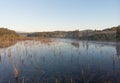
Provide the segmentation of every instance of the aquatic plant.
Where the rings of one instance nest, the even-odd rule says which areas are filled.
[[[81,70],[82,78],[82,83],[85,83],[85,77],[83,65]]]
[[[15,65],[14,67],[14,71],[15,79],[18,80],[18,77],[19,73],[17,68],[16,67]]]
[[[23,76],[22,83],[24,83],[24,78]]]

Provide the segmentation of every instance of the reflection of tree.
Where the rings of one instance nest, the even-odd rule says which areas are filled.
[[[115,72],[115,56],[114,54],[112,58],[113,68],[113,72]]]
[[[116,46],[116,50],[118,58],[120,55],[120,43],[117,43]]]
[[[86,41],[86,48],[88,51],[89,46],[88,41]]]
[[[72,42],[71,45],[77,48],[79,48],[79,43],[77,42]]]
[[[83,41],[83,48],[86,48],[87,51],[89,48],[89,41],[87,40],[88,41]]]

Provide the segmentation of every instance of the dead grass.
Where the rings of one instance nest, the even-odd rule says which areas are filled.
[[[12,40],[4,40],[0,39],[0,48],[5,48],[10,46],[14,44],[18,41],[22,41],[31,40],[38,41],[43,44],[48,44],[54,41],[49,38],[45,38],[35,37],[20,37],[18,38],[17,39],[13,41],[14,40],[10,41]]]
[[[5,41],[1,41],[0,39],[0,48],[5,48],[10,46],[16,43],[16,41],[7,41],[9,40]]]

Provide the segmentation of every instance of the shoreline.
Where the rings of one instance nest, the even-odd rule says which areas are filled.
[[[54,41],[52,40],[53,38],[47,38],[47,37],[20,37],[14,40],[11,41],[11,40],[7,40],[6,41],[4,40],[4,41],[0,41],[0,48],[5,48],[5,47],[8,47],[20,41],[26,41],[26,40],[34,40],[34,41],[40,41],[41,43],[50,43],[50,42]],[[85,39],[75,39],[73,38],[73,40],[78,40],[78,41],[90,41],[91,42],[117,43],[117,44],[120,44],[120,41],[116,41],[116,40],[113,41],[113,40],[109,40],[108,42],[107,40],[85,40]],[[59,38],[59,39],[72,39],[72,38]],[[55,38],[54,38],[55,39]]]

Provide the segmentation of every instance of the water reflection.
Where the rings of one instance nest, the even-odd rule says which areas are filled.
[[[7,48],[11,46],[16,44],[17,41],[6,41],[4,42],[0,42],[0,48]]]
[[[57,40],[57,39],[50,43],[45,43],[38,41],[23,41],[19,42],[13,46],[5,49],[0,49],[0,76],[0,81],[3,83],[9,83],[7,82],[14,83],[101,83],[108,82],[115,83],[119,83],[120,81],[118,81],[120,77],[120,66],[119,68],[120,63],[118,59],[115,54],[119,55],[120,53],[120,48],[119,44],[113,44],[115,45],[107,44],[103,44],[103,42],[93,42],[87,41],[65,40],[61,40],[63,39]]]
[[[120,57],[120,43],[118,42],[117,41],[116,48],[116,52],[118,57]]]
[[[75,42],[73,42],[70,44],[77,48],[79,48],[79,42],[74,41]]]

